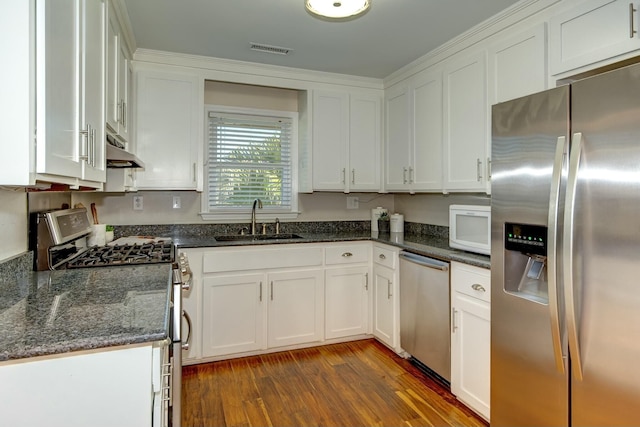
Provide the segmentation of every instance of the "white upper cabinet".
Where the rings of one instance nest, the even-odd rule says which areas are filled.
[[[138,189],[173,190],[202,190],[202,166],[199,155],[203,145],[204,99],[204,80],[196,74],[176,68],[145,64],[136,69],[137,96],[136,101],[136,154],[145,164],[145,170],[136,172]]]
[[[408,82],[408,86],[401,86],[391,89],[387,96],[387,133],[386,156],[386,174],[385,189],[392,191],[442,191],[442,75],[440,70],[427,70],[418,74]]]
[[[1,71],[3,90],[0,99],[0,112],[8,125],[3,128],[3,158],[0,162],[0,185],[30,186],[40,182],[65,184],[73,188],[81,187],[102,188],[106,175],[104,151],[104,55],[105,5],[103,0],[72,0],[34,2],[14,1],[3,3],[0,22],[11,37],[0,48],[4,58],[11,58],[11,69]]]
[[[464,51],[446,64],[443,76],[444,108],[444,117],[445,177],[443,186],[445,192],[478,191],[485,191],[488,181],[487,167],[488,159],[489,124],[487,89],[486,50],[480,50],[470,54]]]
[[[381,117],[381,96],[375,95],[350,94],[345,92],[334,92],[314,91],[313,102],[312,136],[313,140],[313,189],[333,191],[380,191]]]
[[[638,2],[615,0],[589,0],[551,18],[550,23],[550,66],[552,75],[558,74],[640,49],[639,25]]]
[[[131,84],[132,76],[130,55],[122,35],[120,26],[112,6],[110,5],[107,26],[107,56],[106,121],[109,131],[125,144],[130,140],[129,133],[131,126]]]
[[[510,34],[500,33],[489,49],[489,81],[490,103],[495,104],[538,92],[547,89],[546,25],[542,23],[526,31]]]
[[[62,183],[100,187],[106,178],[104,138],[104,2],[100,0],[66,0],[62,1],[41,1],[36,3],[36,56],[36,153],[36,173],[59,176]],[[78,177],[77,181],[65,179]],[[86,180],[96,183],[81,182]]]

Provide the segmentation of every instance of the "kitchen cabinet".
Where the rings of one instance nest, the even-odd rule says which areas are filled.
[[[131,56],[124,39],[119,22],[113,8],[112,2],[109,2],[107,28],[107,64],[106,111],[106,123],[109,131],[119,140],[126,145],[130,138],[131,121],[132,75]]]
[[[451,391],[458,399],[489,421],[490,415],[490,280],[490,270],[456,262],[451,262],[452,310],[451,333]]]
[[[387,98],[387,123],[386,170],[385,189],[395,191],[442,191],[442,86],[442,72],[438,69],[430,69],[419,73],[408,82],[408,86],[396,88],[390,92]]]
[[[617,0],[589,0],[574,6],[567,10],[552,17],[549,22],[550,28],[550,67],[552,75],[556,75],[588,65],[630,53],[640,49],[640,38],[638,33],[639,23],[638,7],[640,2],[636,2]]]
[[[444,181],[443,185],[445,192],[470,192],[486,191],[488,184],[488,149],[490,137],[487,90],[487,51],[483,49],[470,54],[466,52],[456,55],[446,64],[443,74],[444,140]]]
[[[370,95],[341,92],[332,92],[314,91],[313,96],[312,132],[313,142],[313,189],[332,191],[379,191],[381,187],[380,173],[381,165],[381,97],[375,94]]]
[[[160,402],[162,362],[161,351],[163,344],[158,343],[139,346],[123,347],[94,351],[70,353],[61,357],[46,357],[0,363],[0,407],[3,425],[12,426],[61,426],[76,427],[93,426],[98,427],[127,426],[136,427],[145,426],[161,427],[158,407],[154,419],[154,399]]]
[[[371,244],[367,243],[337,245],[325,247],[325,338],[330,339],[361,335],[369,332],[370,297],[369,268],[371,256]]]
[[[546,24],[542,23],[530,29],[513,34],[501,32],[489,49],[489,81],[490,103],[495,104],[542,91],[547,89],[547,73]]]
[[[104,57],[105,5],[102,0],[37,1],[34,7],[27,8],[17,4],[3,8],[3,22],[8,24],[4,29],[16,27],[18,39],[10,43],[12,47],[2,47],[2,51],[16,63],[16,72],[24,74],[9,83],[17,85],[3,92],[2,108],[3,116],[12,123],[7,150],[0,166],[0,183],[4,185],[33,185],[38,181],[66,184],[73,188],[82,187],[102,188],[106,173],[104,127]],[[32,29],[27,34],[19,29]]]
[[[142,64],[135,67],[136,91],[136,137],[135,150],[137,155],[145,164],[145,169],[136,173],[138,190],[193,190],[202,191],[202,168],[201,153],[203,145],[203,130],[204,80],[196,74],[176,67]]]
[[[323,258],[322,247],[315,245],[278,245],[276,246],[192,249],[185,250],[193,272],[193,286],[188,295],[184,295],[184,306],[192,318],[193,340],[184,362],[189,363],[218,359],[224,356],[257,352],[279,347],[318,342],[323,339],[324,325],[324,295]]]
[[[397,269],[398,248],[374,244],[373,249],[373,276],[372,280],[373,292],[373,335],[378,339],[396,352],[400,351],[399,344],[399,275]]]

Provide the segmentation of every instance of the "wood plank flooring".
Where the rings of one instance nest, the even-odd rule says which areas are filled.
[[[372,339],[190,366],[183,367],[182,414],[183,427],[294,426],[298,427],[313,426],[476,426],[487,427],[487,423],[455,399],[450,392],[381,344]]]

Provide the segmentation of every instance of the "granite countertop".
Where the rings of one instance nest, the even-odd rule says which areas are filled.
[[[300,238],[285,239],[251,240],[217,241],[214,236],[203,235],[199,236],[184,236],[176,235],[172,236],[173,241],[177,248],[223,247],[232,246],[254,246],[272,244],[360,241],[367,240],[388,244],[416,253],[448,261],[457,261],[484,268],[490,268],[490,257],[450,248],[446,237],[420,234],[389,233],[383,234],[367,231],[356,231],[352,232],[324,233],[308,233],[304,232],[296,233]]]
[[[169,324],[169,307],[172,279],[170,263],[147,265],[72,269],[66,270],[37,272],[33,271],[18,271],[11,277],[1,277],[0,288],[0,361],[10,360],[122,345],[158,341],[168,338]]]

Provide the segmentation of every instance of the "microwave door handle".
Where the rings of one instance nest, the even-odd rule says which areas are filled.
[[[562,350],[561,321],[562,317],[560,311],[558,293],[557,273],[558,225],[558,211],[560,199],[560,192],[562,179],[567,151],[567,138],[564,136],[559,136],[557,142],[551,180],[548,220],[548,252],[547,263],[549,307],[551,324],[551,336],[552,340],[555,364],[558,372],[564,374],[565,370],[564,356]]]

